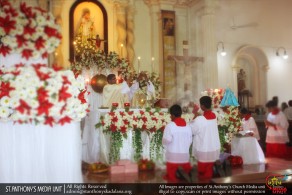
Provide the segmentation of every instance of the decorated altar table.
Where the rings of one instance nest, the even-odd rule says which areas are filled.
[[[161,151],[153,151],[153,145],[152,148],[152,155],[151,152],[151,140],[153,139],[154,133],[147,132],[146,130],[141,130],[141,138],[142,146],[141,157],[145,159],[151,159],[151,154],[157,164],[162,164],[165,160],[163,149],[161,146]],[[135,161],[135,145],[134,140],[136,135],[134,129],[129,125],[127,129],[124,130],[125,132],[122,139],[122,146],[119,152],[119,159],[127,159]],[[111,150],[111,145],[114,144],[112,136],[104,131],[106,129],[102,126],[97,128],[97,130],[99,135],[100,147],[99,161],[108,164],[113,163],[110,159],[110,155],[112,155]],[[98,115],[94,115],[99,118],[98,119],[102,116],[112,113],[110,109],[98,109],[97,111]],[[146,109],[130,109],[129,111],[135,117],[141,113],[146,113]],[[114,111],[119,114],[126,113],[124,109],[118,109]],[[163,109],[159,112],[167,114],[167,109]],[[171,119],[165,119],[166,124]],[[157,154],[161,154],[161,156],[156,156]],[[158,115],[160,114],[155,114]]]
[[[57,125],[53,127],[46,125],[16,124],[12,122],[0,122],[0,183],[82,183],[81,160],[81,140],[80,123],[78,122],[62,125]]]

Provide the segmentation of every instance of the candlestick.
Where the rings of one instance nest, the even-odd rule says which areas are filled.
[[[123,59],[123,44],[121,44],[121,56]]]
[[[154,72],[154,57],[152,57],[151,62],[152,60],[151,65],[152,72]]]
[[[140,73],[140,63],[141,57],[139,55],[138,60],[138,73]]]

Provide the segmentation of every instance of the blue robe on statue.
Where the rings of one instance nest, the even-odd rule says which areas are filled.
[[[223,98],[220,104],[221,107],[230,106],[237,106],[235,107],[239,106],[239,104],[237,100],[237,99],[234,94],[231,90],[230,88],[227,88],[225,91]]]

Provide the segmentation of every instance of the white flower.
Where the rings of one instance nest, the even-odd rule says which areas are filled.
[[[10,114],[9,108],[5,107],[0,107],[0,118],[7,118]]]
[[[0,101],[0,105],[4,107],[9,107],[11,102],[11,99],[9,97],[5,96],[3,97],[2,97]]]

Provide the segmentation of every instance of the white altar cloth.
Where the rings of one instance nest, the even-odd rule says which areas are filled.
[[[14,124],[11,122],[0,122],[0,183],[79,183],[83,182],[81,168],[81,138],[80,123],[74,123],[51,127],[46,125]]]
[[[244,137],[238,138],[236,137],[232,139],[231,146],[231,154],[235,156],[241,156],[243,160],[243,164],[254,164],[265,163],[265,157],[263,152],[256,138],[254,137]]]

